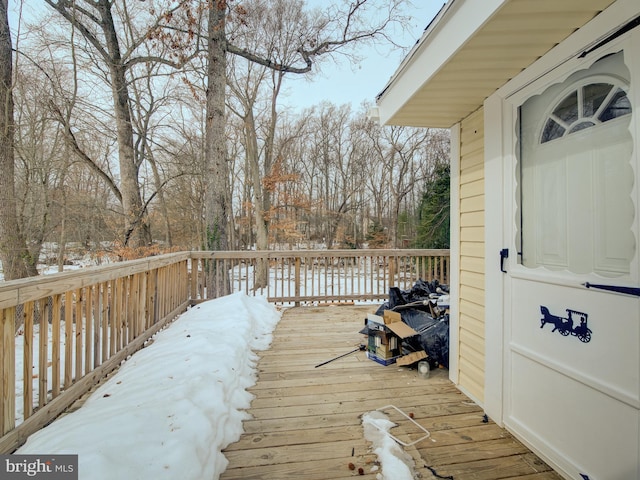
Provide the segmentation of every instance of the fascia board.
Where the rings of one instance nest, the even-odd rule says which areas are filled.
[[[381,124],[385,124],[402,106],[447,63],[490,18],[510,0],[452,0],[448,8],[444,8],[440,17],[435,19],[414,48],[401,64],[377,99]]]

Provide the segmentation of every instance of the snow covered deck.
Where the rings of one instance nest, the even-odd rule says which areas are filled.
[[[361,415],[391,404],[414,417],[415,422],[430,431],[430,437],[404,449],[415,461],[415,478],[429,479],[482,480],[510,479],[531,480],[559,480],[559,476],[511,435],[492,422],[483,423],[484,412],[449,382],[446,369],[434,370],[428,379],[421,378],[415,370],[390,365],[385,367],[366,358],[365,352],[359,351],[318,367],[321,363],[358,348],[364,338],[359,333],[366,315],[375,311],[374,306],[336,306],[332,307],[301,307],[286,310],[276,328],[271,348],[260,353],[258,383],[249,390],[255,395],[249,412],[253,419],[244,422],[244,433],[238,442],[230,445],[222,452],[230,462],[220,479],[326,480],[359,477],[358,469],[362,468],[363,478],[375,478],[380,472],[377,454],[371,451],[371,443],[365,439]],[[408,421],[403,421],[392,433],[409,435],[408,440],[419,438],[419,430]],[[402,478],[387,471],[382,478],[398,480]]]

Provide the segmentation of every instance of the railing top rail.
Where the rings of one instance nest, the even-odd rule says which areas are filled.
[[[189,259],[190,252],[178,252],[101,266],[88,267],[77,270],[10,281],[0,282],[0,308],[5,308],[17,305],[29,301],[83,287],[150,270]]]
[[[374,257],[430,256],[435,257],[449,256],[449,249],[342,249],[328,250],[278,250],[256,251],[186,251],[99,266],[90,267],[59,273],[10,281],[0,282],[0,308],[6,308],[49,296],[147,271],[190,259],[254,259],[258,258],[275,259],[289,258]]]
[[[249,250],[227,251],[191,251],[191,258],[206,259],[214,258],[219,259],[231,258],[235,259],[256,258],[275,258],[292,257],[308,258],[317,257],[351,257],[374,256],[449,256],[450,252],[448,249],[330,249],[325,249],[321,250],[265,250],[259,251]]]

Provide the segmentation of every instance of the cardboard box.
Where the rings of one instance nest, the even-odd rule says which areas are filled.
[[[385,329],[385,325],[383,317],[373,314],[367,314],[365,322],[366,326],[371,330],[375,330],[384,331]]]
[[[398,322],[402,322],[401,315],[399,312],[397,312],[390,310],[387,310],[383,311],[383,318],[384,324],[388,325],[392,323]]]
[[[406,324],[402,322],[392,322],[394,323],[387,324],[386,327],[389,330],[399,338],[403,340],[418,334],[419,333]]]
[[[393,357],[389,359],[385,359],[378,356],[371,352],[367,351],[366,353],[367,357],[368,358],[380,364],[385,366],[390,365],[396,362],[397,358],[398,357]]]
[[[387,359],[398,355],[399,351],[399,346],[397,337],[387,332],[378,330],[369,330],[368,341],[368,351],[373,353],[382,358]]]
[[[384,365],[395,363],[395,360],[401,356],[401,342],[406,339],[419,333],[401,321],[400,315],[397,312],[385,311],[383,316],[368,314],[365,323],[368,336],[367,357]]]
[[[400,366],[406,366],[414,364],[419,361],[428,357],[425,351],[421,351],[419,352],[413,352],[409,354],[398,357],[396,363]]]

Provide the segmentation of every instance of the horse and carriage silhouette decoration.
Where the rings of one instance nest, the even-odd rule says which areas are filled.
[[[586,343],[591,340],[592,331],[588,327],[588,314],[578,311],[570,309],[566,309],[567,317],[563,317],[551,314],[546,306],[539,306],[543,316],[541,319],[541,329],[548,323],[554,325],[552,332],[558,331],[563,336],[577,336],[581,342]],[[579,322],[575,327],[576,320]]]

